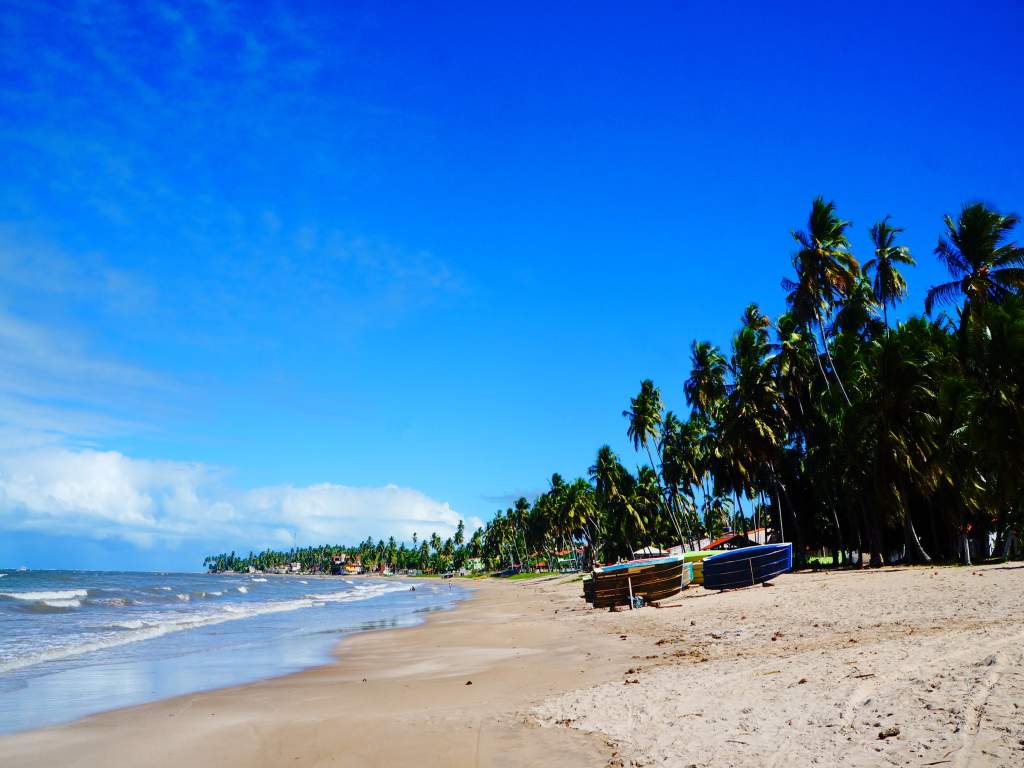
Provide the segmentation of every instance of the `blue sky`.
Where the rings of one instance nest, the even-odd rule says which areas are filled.
[[[0,531],[0,566],[197,568],[206,552],[450,530],[459,517],[478,522],[517,495],[542,490],[551,472],[582,474],[603,442],[635,462],[620,413],[645,376],[656,380],[670,408],[686,411],[681,389],[693,337],[727,343],[748,300],[781,312],[792,239],[817,193],[834,199],[854,228],[854,248],[867,259],[867,225],[890,212],[919,260],[903,312],[919,311],[926,288],[944,277],[931,254],[945,213],[979,197],[1004,210],[1022,210],[1024,94],[1019,36],[1024,14],[1017,3],[819,4],[650,3],[627,15],[620,4],[486,4],[231,3],[209,0],[183,3],[10,3],[0,19]]]

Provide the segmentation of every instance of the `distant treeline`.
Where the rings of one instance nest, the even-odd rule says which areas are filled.
[[[462,568],[468,559],[480,555],[482,528],[466,542],[464,522],[460,521],[453,536],[444,540],[435,532],[422,540],[414,532],[411,546],[397,542],[393,536],[386,541],[369,538],[357,546],[324,546],[296,548],[285,551],[267,550],[242,556],[233,552],[206,557],[203,567],[218,572],[232,571],[245,572],[251,567],[262,572],[277,568],[285,568],[297,561],[304,572],[332,573],[335,556],[344,555],[350,561],[357,557],[364,568],[374,572],[381,565],[395,570],[410,569],[439,572]]]

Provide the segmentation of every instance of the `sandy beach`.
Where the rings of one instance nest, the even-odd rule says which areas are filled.
[[[618,613],[590,610],[579,597],[580,583],[564,576],[517,582],[475,581],[473,598],[415,628],[359,634],[344,641],[334,664],[254,684],[175,698],[0,739],[0,762],[5,766],[216,766],[343,765],[380,766],[411,763],[422,766],[634,766],[891,765],[1016,766],[1024,763],[1024,566],[1013,564],[968,568],[923,568],[852,572],[786,574],[772,586],[717,594],[696,587],[669,602],[674,607]]]

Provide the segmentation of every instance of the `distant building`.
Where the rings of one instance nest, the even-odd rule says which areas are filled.
[[[767,530],[762,527],[748,531],[747,535],[737,532],[729,532],[701,547],[702,550],[728,549],[735,549],[767,543]]]
[[[297,562],[291,562],[288,567],[288,571],[291,573],[301,573],[301,563]]]

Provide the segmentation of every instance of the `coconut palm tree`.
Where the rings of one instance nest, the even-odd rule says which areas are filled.
[[[978,202],[964,206],[957,220],[948,215],[944,217],[947,232],[938,242],[935,252],[954,280],[930,288],[925,298],[925,312],[930,315],[937,303],[953,304],[962,298],[966,300],[965,310],[969,311],[972,306],[1002,300],[1006,295],[1024,290],[1024,249],[1013,242],[1006,242],[1008,235],[1019,222],[1017,214],[1002,214]]]
[[[871,283],[864,275],[859,275],[854,286],[838,306],[831,328],[833,337],[842,334],[852,335],[864,343],[885,331],[886,326],[879,318],[879,307]]]
[[[990,508],[997,510],[995,524],[997,543],[1004,547],[1000,554],[1006,556],[1011,535],[1008,526],[1016,528],[1018,533],[1024,532],[1024,452],[1024,298],[1012,295],[1000,304],[986,303],[978,306],[966,316],[959,337],[961,358],[972,385],[967,395],[967,424],[970,437],[987,476],[987,496]]]
[[[875,299],[882,307],[885,326],[889,328],[887,312],[890,305],[894,306],[906,295],[907,287],[905,279],[898,269],[900,265],[912,266],[916,264],[907,246],[897,245],[895,241],[896,235],[903,232],[903,228],[890,226],[889,221],[892,216],[888,215],[870,227],[869,231],[874,247],[875,256],[863,265],[865,276],[874,271],[872,286]]]
[[[639,451],[642,446],[647,454],[651,469],[658,480],[659,498],[662,498],[660,475],[658,465],[654,462],[651,445],[657,445],[661,435],[663,406],[660,392],[650,379],[641,381],[641,389],[636,398],[631,398],[629,409],[623,411],[623,416],[628,420],[627,435],[633,443],[635,450]],[[683,536],[674,509],[663,503],[659,506],[667,515],[676,529],[681,543]]]
[[[657,444],[661,433],[662,401],[660,392],[650,379],[641,381],[641,389],[637,397],[631,399],[629,409],[623,411],[623,416],[628,420],[627,435],[633,443],[635,450],[639,451],[642,446],[647,453],[651,468],[656,468],[650,448],[651,444]]]
[[[631,534],[646,534],[646,524],[640,513],[631,502],[632,490],[635,480],[623,466],[609,446],[605,445],[599,449],[595,463],[588,471],[595,486],[595,500],[606,516],[608,533],[616,532],[622,537],[621,541],[626,545],[627,553],[634,550]]]
[[[727,365],[724,357],[718,347],[707,341],[694,341],[691,345],[691,372],[684,385],[684,392],[687,402],[693,410],[713,422],[717,409],[725,395],[725,380]]]
[[[930,337],[936,330],[925,320],[917,318],[898,326],[894,333],[878,338],[868,348],[864,366],[859,367],[858,386],[860,393],[850,415],[850,428],[862,446],[859,457],[847,463],[865,466],[870,484],[865,491],[884,516],[881,523],[890,522],[902,526],[908,557],[925,562],[932,560],[920,542],[912,517],[913,500],[928,493],[934,485],[931,471],[936,466],[931,460],[938,448],[939,372],[937,346]]]
[[[793,231],[792,235],[800,247],[792,258],[797,280],[783,279],[782,286],[788,292],[787,302],[795,319],[806,327],[815,321],[821,339],[822,350],[845,401],[849,405],[849,397],[832,359],[825,327],[825,317],[830,314],[837,301],[852,292],[861,268],[851,251],[846,232],[851,223],[836,216],[834,201],[825,202],[819,195],[813,202],[806,230]],[[827,385],[828,378],[819,358],[819,367]]]
[[[759,486],[758,479],[766,469],[774,473],[773,467],[786,439],[786,413],[783,398],[775,378],[767,335],[746,325],[734,336],[732,353],[729,363],[731,378],[722,412],[722,454],[728,468],[729,485],[739,504],[740,493],[750,499],[759,491],[769,490]]]

